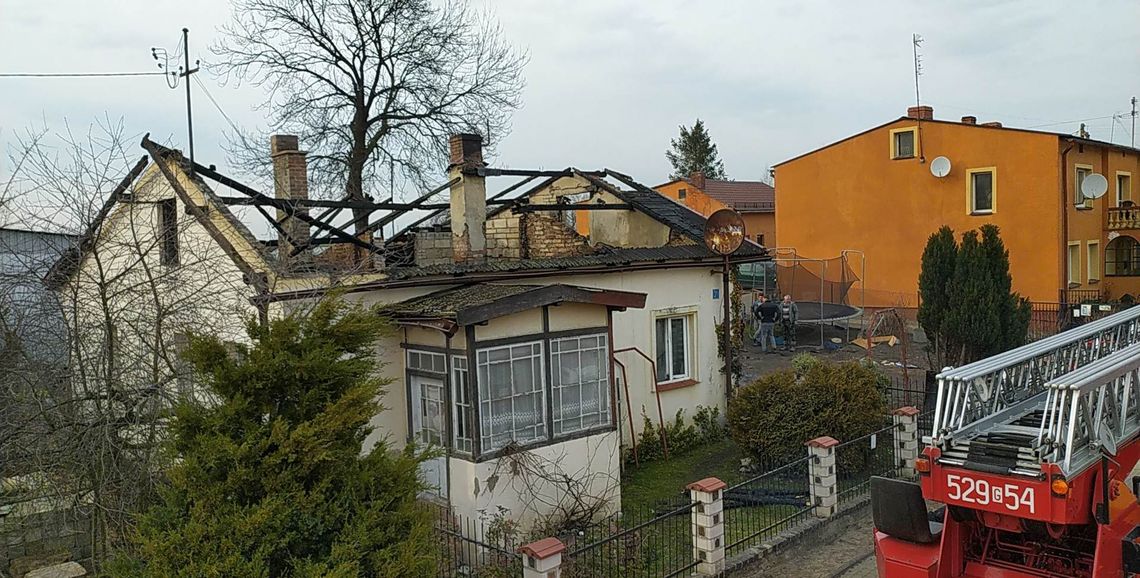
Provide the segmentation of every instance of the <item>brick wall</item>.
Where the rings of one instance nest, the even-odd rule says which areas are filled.
[[[543,258],[569,256],[586,254],[593,252],[587,239],[569,228],[555,213],[533,213],[527,214],[526,223],[526,241],[525,253],[527,258]]]
[[[448,264],[452,262],[452,252],[451,233],[448,229],[443,231],[419,231],[415,233],[415,264],[422,267],[431,265]]]
[[[489,259],[520,259],[520,215],[514,214],[509,211],[506,211],[487,221],[486,230],[486,252]]]

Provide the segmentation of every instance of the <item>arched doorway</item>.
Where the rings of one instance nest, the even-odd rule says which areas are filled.
[[[1118,276],[1140,276],[1140,243],[1135,239],[1126,235],[1121,235],[1108,243],[1105,249],[1105,275],[1109,277]]]

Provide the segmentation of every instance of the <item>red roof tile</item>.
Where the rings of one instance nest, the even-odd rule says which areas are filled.
[[[758,181],[735,181],[706,179],[705,186],[702,190],[706,194],[738,211],[745,212],[769,212],[774,211],[775,195],[775,189],[766,183]]]
[[[541,560],[562,552],[566,550],[565,544],[556,538],[548,537],[525,545],[519,548],[520,552],[533,558]]]

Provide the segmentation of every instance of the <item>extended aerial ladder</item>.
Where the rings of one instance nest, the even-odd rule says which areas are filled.
[[[1133,474],[1140,453],[1140,308],[1134,308],[1022,347],[939,374],[934,424],[927,446],[915,464],[921,486],[895,480],[873,480],[872,495],[876,526],[876,550],[880,576],[894,578],[914,576],[939,577],[1123,576],[1140,561],[1135,543],[1140,530],[1140,505],[1136,503]],[[929,525],[922,497],[947,505]]]

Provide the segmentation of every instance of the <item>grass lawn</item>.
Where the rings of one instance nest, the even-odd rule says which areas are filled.
[[[684,493],[686,484],[708,477],[717,477],[731,484],[740,479],[740,459],[746,455],[729,438],[713,444],[696,448],[680,454],[672,454],[669,458],[630,467],[624,472],[621,491],[623,511],[632,515],[666,503],[675,503]]]

